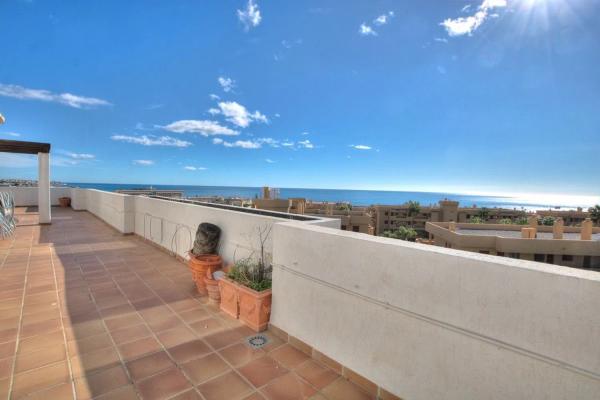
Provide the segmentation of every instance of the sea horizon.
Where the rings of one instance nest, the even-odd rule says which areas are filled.
[[[593,206],[594,202],[592,196],[564,196],[548,195],[545,201],[543,193],[530,196],[524,195],[491,195],[445,192],[390,190],[345,189],[301,188],[290,188],[278,187],[280,198],[292,198],[298,197],[317,202],[347,202],[355,206],[386,205],[396,205],[403,204],[409,201],[417,201],[423,206],[437,205],[439,201],[445,199],[459,201],[461,207],[468,207],[472,206],[494,208],[522,209],[528,211],[539,209],[575,209],[579,207],[586,209]],[[208,196],[255,198],[262,196],[262,187],[244,186],[222,186],[145,184],[65,182],[66,185],[83,188],[89,188],[108,191],[115,191],[121,189],[144,189],[151,188],[159,190],[182,190],[185,197]]]

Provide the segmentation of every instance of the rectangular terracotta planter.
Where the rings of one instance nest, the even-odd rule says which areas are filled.
[[[225,277],[219,280],[219,288],[221,299],[220,306],[220,310],[234,318],[239,318],[238,295],[238,289],[239,285],[235,283],[235,282],[228,278]]]
[[[239,319],[256,332],[260,332],[267,329],[271,311],[272,293],[271,289],[260,292],[238,284],[239,314]]]

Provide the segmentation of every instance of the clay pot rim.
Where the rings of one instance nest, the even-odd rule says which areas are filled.
[[[214,262],[218,261],[222,262],[222,257],[217,254],[204,254],[198,255],[194,254],[191,250],[187,252],[190,258],[196,261],[207,262]]]

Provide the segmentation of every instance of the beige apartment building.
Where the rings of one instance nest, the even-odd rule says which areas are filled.
[[[426,230],[430,236],[430,242],[438,246],[474,252],[580,268],[593,269],[600,269],[600,228],[593,227],[591,219],[584,220],[581,227],[565,226],[563,221],[558,219],[553,226],[537,226],[537,216],[531,216],[529,226],[498,224],[479,224],[448,222],[426,222]]]
[[[409,217],[409,208],[407,204],[394,206],[380,205],[373,206],[375,234],[379,235],[387,230],[392,230],[402,226],[412,226],[416,229],[424,230],[427,222],[450,222],[467,223],[474,217],[478,216],[483,208],[479,207],[459,207],[459,201],[441,200],[438,206],[422,206],[418,214]],[[589,213],[580,208],[576,210],[540,210],[535,213],[540,217],[550,216],[556,218],[562,218],[565,225],[580,225],[585,219],[589,217]],[[518,209],[498,208],[487,208],[488,216],[486,222],[493,224],[504,219],[515,221],[520,218],[527,217],[535,214]]]

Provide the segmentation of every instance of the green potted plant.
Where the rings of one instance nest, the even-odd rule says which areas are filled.
[[[227,278],[219,280],[219,286],[221,293],[221,309],[228,314],[237,317],[253,330],[260,332],[267,328],[271,310],[272,294],[271,286],[272,282],[272,266],[268,255],[265,251],[265,244],[270,234],[271,226],[258,229],[260,251],[258,257],[252,255],[236,262],[228,269]]]

